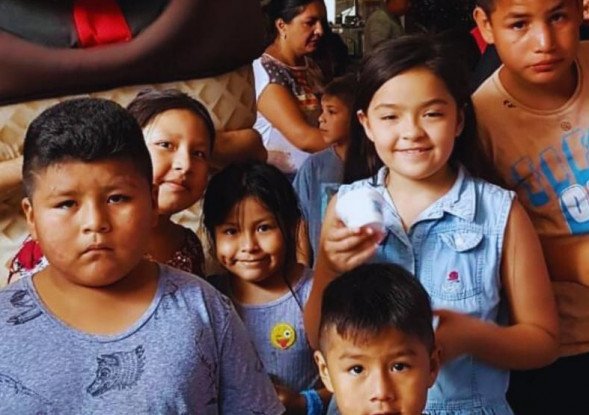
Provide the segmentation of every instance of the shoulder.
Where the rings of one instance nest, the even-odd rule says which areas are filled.
[[[366,21],[366,25],[372,24],[375,23],[385,23],[389,21],[390,19],[388,15],[385,11],[381,9],[376,10],[370,14]]]
[[[28,311],[34,308],[37,308],[37,299],[30,291],[28,282],[32,276],[28,275],[0,289],[0,318],[3,325],[7,320],[4,316],[13,313],[18,313],[19,311]]]
[[[192,316],[197,316],[202,320],[207,321],[216,320],[219,324],[224,325],[223,321],[229,318],[229,314],[232,308],[230,300],[210,284],[202,278],[178,269],[165,265],[160,264],[161,292],[161,302],[165,301],[167,297],[173,298],[174,302],[181,302]]]
[[[474,190],[475,195],[477,202],[477,216],[481,219],[488,223],[504,224],[500,226],[503,227],[507,220],[516,197],[515,192],[503,188],[480,178],[473,177],[467,174],[465,177],[466,189],[470,185]]]
[[[500,95],[501,92],[498,86],[502,83],[499,78],[499,72],[501,68],[498,68],[480,85],[472,95],[472,99],[476,109],[480,105],[484,105],[488,100]]]
[[[300,169],[304,169],[309,173],[325,165],[325,163],[330,162],[333,158],[333,151],[331,148],[327,148],[311,155],[304,161],[300,168]]]
[[[498,185],[492,183],[481,178],[475,177],[469,174],[470,173],[465,173],[465,183],[473,185],[475,189],[476,193],[479,197],[500,198],[504,198],[513,199],[515,196],[515,192],[504,188]]]
[[[386,174],[386,167],[382,167],[375,176],[374,176],[359,180],[349,184],[343,184],[339,187],[338,192],[338,197],[340,197],[344,194],[350,191],[361,188],[370,187],[384,190],[384,185],[380,184],[380,180],[383,179]]]
[[[581,42],[580,43],[579,50],[577,55],[577,59],[585,75],[589,73],[589,41],[583,41]]]

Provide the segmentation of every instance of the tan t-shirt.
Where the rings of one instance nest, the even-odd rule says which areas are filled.
[[[499,173],[508,186],[517,192],[519,199],[526,208],[540,237],[558,303],[561,326],[561,355],[571,355],[589,351],[589,78],[589,42],[582,42],[577,59],[578,85],[573,95],[566,104],[556,110],[540,111],[525,106],[512,97],[504,88],[499,78],[499,69],[480,86],[473,97],[481,137]]]

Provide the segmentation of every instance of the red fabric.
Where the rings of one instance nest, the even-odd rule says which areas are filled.
[[[128,41],[133,37],[124,15],[116,0],[75,0],[73,6],[73,16],[76,29],[81,47],[85,48],[100,45]]]
[[[471,34],[474,38],[481,54],[485,52],[487,45],[486,41],[483,38],[478,27],[476,27],[471,30]]]

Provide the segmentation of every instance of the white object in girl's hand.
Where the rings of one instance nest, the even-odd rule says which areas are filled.
[[[383,209],[385,201],[380,193],[374,188],[361,187],[350,191],[338,198],[335,208],[337,216],[342,220],[347,227],[354,228],[371,227],[375,232],[384,233]]]

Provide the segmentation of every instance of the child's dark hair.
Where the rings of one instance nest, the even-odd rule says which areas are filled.
[[[488,17],[495,9],[496,1],[494,0],[476,0],[476,5],[480,7],[487,15]]]
[[[205,193],[203,207],[203,222],[214,245],[215,239],[215,227],[223,224],[232,209],[247,197],[254,197],[266,207],[275,217],[285,242],[285,251],[284,268],[285,274],[296,262],[297,235],[301,220],[301,212],[296,194],[290,182],[282,172],[272,165],[260,162],[244,162],[231,164],[213,176],[210,180]]]
[[[25,194],[30,197],[34,191],[35,175],[50,166],[58,163],[71,161],[92,162],[112,159],[128,161],[152,185],[152,166],[150,156],[145,143],[141,129],[132,115],[117,103],[108,100],[95,98],[80,98],[61,102],[45,110],[31,122],[27,130],[24,142],[22,171]]]
[[[319,331],[320,350],[325,351],[328,343],[327,332],[334,327],[340,337],[361,343],[367,341],[371,337],[379,335],[382,330],[392,328],[417,338],[432,352],[435,344],[432,322],[433,315],[429,296],[419,281],[401,266],[390,263],[364,264],[343,274],[329,284],[323,293]]]
[[[278,34],[275,23],[278,19],[282,19],[285,23],[289,23],[304,10],[305,6],[319,0],[270,0],[268,4],[263,7],[263,10],[266,16],[266,22],[267,42],[268,44],[272,43]]]
[[[336,78],[335,78],[324,87],[323,92],[323,96],[334,96],[341,100],[352,112],[356,90],[356,74],[349,73]]]
[[[385,42],[365,58],[360,67],[354,110],[354,114],[361,110],[366,114],[370,103],[374,95],[381,86],[389,80],[402,73],[415,68],[426,67],[442,80],[455,101],[458,109],[464,111],[464,129],[457,139],[449,163],[461,162],[474,176],[480,176],[485,173],[487,165],[483,158],[477,138],[475,116],[470,96],[469,79],[469,71],[453,44],[440,35],[410,35]],[[351,134],[351,141],[344,169],[344,182],[348,183],[375,175],[378,170],[383,164],[377,154],[373,143],[366,137],[363,129],[357,118],[353,116]]]
[[[204,121],[209,137],[209,146],[211,153],[213,148],[215,136],[215,129],[213,121],[208,110],[201,102],[178,90],[174,89],[158,90],[149,88],[140,91],[134,99],[128,104],[127,108],[132,115],[136,118],[141,128],[145,128],[156,116],[166,111],[176,109],[182,109],[189,110]]]

